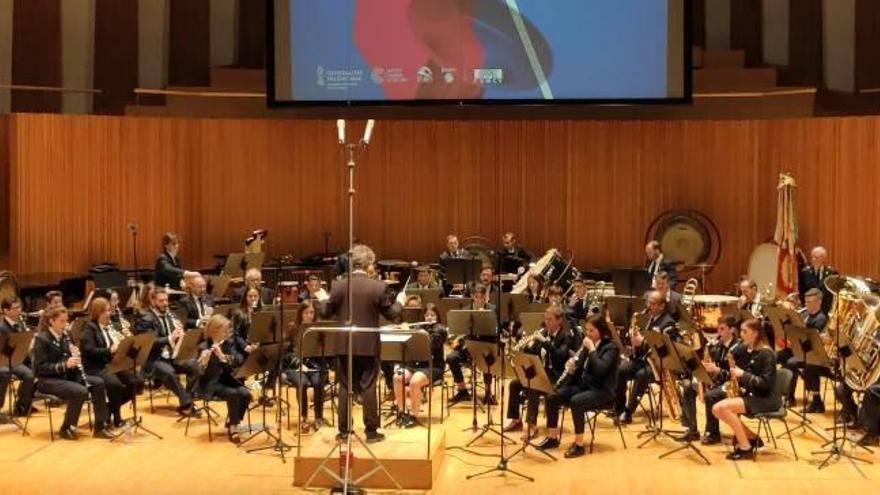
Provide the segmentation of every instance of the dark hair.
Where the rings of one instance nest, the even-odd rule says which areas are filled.
[[[762,344],[766,344],[766,341],[761,321],[753,318],[754,319],[748,319],[742,322],[741,328],[748,328],[756,332],[755,348]]]
[[[730,328],[734,330],[738,330],[737,319],[732,315],[723,315],[718,319],[718,323],[723,324]]]
[[[561,286],[557,284],[552,284],[548,289],[548,298],[555,295],[562,296],[564,295],[564,292]]]
[[[321,280],[317,275],[313,274],[312,274],[307,277],[307,281],[319,281]]]
[[[11,295],[4,298],[0,304],[0,309],[7,310],[11,309],[14,304],[21,302],[20,298],[14,295]]]
[[[591,325],[596,328],[599,332],[602,338],[611,338],[612,336],[611,330],[606,319],[601,315],[592,315],[585,320],[585,325]]]
[[[58,290],[50,290],[45,293],[45,300],[48,304],[53,298],[58,297],[62,297],[63,299],[63,295],[62,291]]]
[[[247,296],[251,291],[256,291],[259,297],[258,298],[257,308],[262,308],[262,299],[259,287],[248,287],[242,295],[242,298],[240,302],[240,309],[245,311],[248,309]]]
[[[487,289],[485,285],[481,284],[476,284],[474,287],[473,292],[474,294],[479,293],[483,295],[487,295]]]
[[[296,325],[299,326],[303,325],[303,315],[306,309],[310,308],[315,310],[315,320],[317,320],[317,312],[314,305],[310,301],[306,301],[301,303],[296,313]]]
[[[425,305],[423,313],[427,313],[429,311],[434,313],[437,317],[437,322],[440,323],[441,321],[441,313],[439,309],[436,304],[432,303],[427,303]]]
[[[178,244],[179,240],[178,235],[173,232],[166,232],[162,237],[162,244],[163,248],[169,245]]]

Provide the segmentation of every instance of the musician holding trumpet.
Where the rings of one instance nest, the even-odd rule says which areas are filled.
[[[186,328],[200,328],[205,325],[208,319],[213,313],[213,300],[206,290],[206,282],[204,276],[197,275],[187,280],[187,295],[179,302],[186,311]]]

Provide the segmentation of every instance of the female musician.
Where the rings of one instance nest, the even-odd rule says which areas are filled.
[[[730,376],[736,380],[740,389],[739,397],[725,399],[715,404],[712,409],[713,415],[733,429],[735,437],[734,451],[726,456],[730,460],[750,459],[754,457],[754,449],[762,445],[761,439],[743,424],[739,417],[740,414],[751,414],[772,411],[779,408],[781,398],[775,396],[774,392],[776,371],[775,366],[776,362],[775,353],[767,345],[760,321],[753,318],[742,323],[741,340],[751,354],[743,370],[737,365],[730,369]]]
[[[548,287],[547,292],[547,302],[552,305],[556,305],[562,308],[564,301],[564,292],[561,286],[557,284],[553,284]]]
[[[243,345],[242,350],[248,354],[252,351],[255,346],[250,345],[250,327],[254,312],[259,312],[262,308],[261,294],[258,287],[252,287],[247,290],[238,308],[236,308],[232,317],[232,326],[236,337]]]
[[[126,319],[120,306],[120,297],[118,292],[112,288],[105,291],[110,307],[110,322],[116,330],[124,334],[130,334],[130,322]]]
[[[142,286],[140,289],[138,297],[138,305],[137,312],[139,317],[143,316],[151,311],[153,304],[153,294],[157,288],[153,281]]]
[[[74,429],[78,422],[83,403],[91,397],[95,414],[94,437],[111,439],[113,435],[107,430],[108,411],[104,383],[100,377],[93,375],[87,376],[82,368],[82,363],[79,349],[73,345],[65,329],[69,320],[68,310],[59,304],[45,310],[40,323],[33,350],[34,371],[37,377],[36,388],[40,392],[58,397],[66,403],[65,417],[59,433],[62,439],[75,440],[79,437]]]
[[[122,425],[121,406],[130,400],[134,394],[137,384],[137,379],[131,370],[123,370],[116,373],[110,373],[107,368],[117,350],[119,344],[124,337],[120,332],[112,327],[111,318],[112,313],[110,301],[102,297],[95,298],[89,307],[89,321],[83,329],[82,338],[82,359],[86,375],[100,377],[104,382],[113,426],[118,427]]]
[[[300,424],[300,432],[307,433],[311,427],[316,431],[325,425],[323,417],[324,389],[329,377],[329,368],[324,359],[306,358],[303,363],[299,363],[298,356],[298,350],[294,350],[290,364],[283,372],[287,381],[297,387],[299,392],[297,395],[303,420]],[[301,343],[301,337],[305,325],[314,323],[316,319],[316,313],[314,305],[307,301],[300,305],[296,317],[296,329],[297,343]],[[307,388],[312,388],[315,419],[311,425],[305,422],[308,416]]]
[[[429,334],[432,360],[432,367],[425,361],[408,363],[404,365],[403,375],[395,374],[394,379],[395,400],[399,411],[405,411],[404,402],[408,396],[410,402],[410,412],[401,414],[398,420],[398,426],[410,428],[416,425],[420,411],[423,391],[422,389],[439,380],[443,377],[445,367],[444,350],[444,344],[448,335],[448,329],[439,322],[439,311],[432,302],[425,306],[424,320],[430,324],[423,329]]]
[[[197,383],[200,391],[208,398],[217,397],[224,399],[227,403],[228,419],[226,426],[229,440],[234,443],[240,443],[237,427],[246,413],[251,397],[250,391],[234,376],[234,369],[241,365],[244,360],[243,356],[239,353],[230,329],[230,322],[225,316],[217,314],[210,317],[205,328],[205,340],[200,343],[199,350],[198,365],[200,372]]]
[[[560,432],[558,426],[559,409],[566,403],[570,404],[575,431],[575,441],[565,453],[566,458],[580,457],[585,454],[584,442],[585,412],[613,403],[617,379],[617,370],[620,363],[620,352],[613,340],[610,328],[606,320],[601,315],[593,315],[586,320],[584,328],[585,334],[578,356],[569,360],[565,366],[565,371],[570,380],[568,384],[557,383],[557,390],[546,398],[548,436],[537,447],[543,450],[559,447]]]
[[[530,303],[539,303],[544,301],[544,279],[542,275],[538,274],[529,274],[527,280],[527,288],[525,292]]]

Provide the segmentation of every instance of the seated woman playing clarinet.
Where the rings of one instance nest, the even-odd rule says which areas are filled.
[[[236,343],[230,327],[230,321],[224,316],[217,314],[209,318],[204,331],[205,339],[199,345],[200,354],[197,361],[199,372],[197,387],[206,398],[218,397],[226,401],[228,413],[226,427],[229,440],[234,443],[240,443],[237,427],[247,411],[251,398],[250,392],[234,375],[234,370],[243,363],[244,358],[238,351]]]
[[[433,303],[428,303],[424,311],[424,320],[430,324],[423,329],[428,333],[431,342],[430,346],[432,359],[432,367],[424,361],[403,364],[403,374],[394,374],[394,387],[396,404],[399,411],[405,411],[405,401],[408,397],[410,401],[409,412],[402,412],[397,421],[398,426],[409,428],[417,425],[417,418],[420,413],[423,389],[442,378],[445,370],[444,345],[448,335],[448,329],[439,322],[439,311]]]
[[[779,408],[781,399],[774,394],[776,371],[776,359],[774,351],[767,345],[760,320],[750,319],[743,322],[741,326],[741,338],[749,353],[744,370],[735,363],[730,369],[730,391],[727,398],[715,404],[712,408],[712,414],[725,423],[734,431],[735,439],[734,450],[726,456],[728,460],[753,459],[755,449],[763,444],[760,438],[741,422],[739,415],[773,411]]]

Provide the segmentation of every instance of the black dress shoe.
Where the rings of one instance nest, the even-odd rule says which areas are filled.
[[[493,405],[491,406],[497,405],[497,402],[493,395],[489,394],[488,394],[484,396],[483,400],[483,404],[486,405]]]
[[[385,440],[385,435],[376,431],[366,431],[366,443],[376,443]]]
[[[574,458],[583,456],[586,452],[585,447],[574,443],[565,451],[564,456],[566,458]]]
[[[190,417],[196,419],[201,418],[201,413],[195,409],[195,407],[191,405],[183,406],[177,409],[178,414],[184,417]]]
[[[875,447],[880,446],[880,436],[872,434],[865,434],[857,441],[857,445],[865,447]]]
[[[753,459],[754,457],[754,450],[749,449],[745,450],[738,449],[740,447],[735,447],[733,452],[727,454],[726,459],[735,461]]]
[[[115,436],[105,428],[99,428],[94,431],[93,436],[94,438],[105,439],[113,439]]]
[[[696,431],[689,431],[685,433],[676,437],[675,436],[675,440],[681,442],[695,442],[700,440],[700,434]]]
[[[410,414],[406,414],[404,417],[404,420],[402,424],[402,427],[407,429],[415,427],[419,425],[418,421],[414,416]]]
[[[703,437],[701,441],[702,445],[713,445],[721,443],[721,437],[719,433],[706,433]]]
[[[617,418],[617,422],[620,424],[631,424],[632,422],[632,415],[628,411],[624,411],[626,412],[621,413],[619,417]]]
[[[763,440],[759,437],[749,438],[749,442],[753,449],[757,448],[761,448],[765,445],[764,444]]]
[[[0,414],[0,425],[6,424],[10,424],[12,422],[12,418],[10,418],[7,414],[1,413]]]
[[[59,431],[59,435],[62,439],[69,440],[78,440],[78,436],[76,432],[70,427],[65,427],[67,428],[63,428]]]
[[[559,439],[547,437],[534,447],[540,450],[547,450],[554,449],[559,447],[560,443]]]
[[[471,396],[468,390],[464,389],[460,389],[451,399],[450,402],[455,403],[460,402],[467,401],[471,400]]]
[[[808,413],[815,413],[820,414],[825,412],[825,408],[824,404],[820,398],[814,398],[808,406],[806,407],[805,412]]]
[[[835,423],[842,424],[851,424],[853,421],[853,417],[848,413],[844,412],[840,412],[836,417],[835,419]]]

